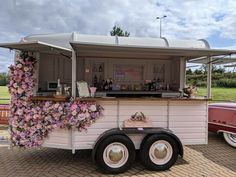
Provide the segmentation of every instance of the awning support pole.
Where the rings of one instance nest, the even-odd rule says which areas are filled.
[[[185,88],[186,80],[186,61],[184,57],[181,57],[180,60],[180,66],[179,64],[180,68],[180,77],[179,75],[180,79],[180,90],[183,90],[184,86]]]
[[[212,79],[212,58],[211,57],[207,57],[208,62],[207,67],[207,98],[211,99],[210,98],[212,97],[211,93]]]
[[[72,62],[72,97],[76,98],[76,54],[74,50],[72,48],[72,58],[71,56]]]

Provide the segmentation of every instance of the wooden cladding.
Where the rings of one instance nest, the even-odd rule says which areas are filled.
[[[9,105],[0,105],[0,124],[3,124],[8,125],[9,110]]]

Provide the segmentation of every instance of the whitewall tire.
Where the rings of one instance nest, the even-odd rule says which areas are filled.
[[[114,135],[104,139],[98,146],[98,147],[95,153],[95,161],[97,166],[102,172],[107,173],[115,174],[116,173],[121,173],[126,171],[131,167],[134,162],[136,153],[135,148],[133,143],[128,137],[121,135]]]
[[[223,132],[223,135],[226,142],[233,147],[235,147],[236,149],[236,134],[234,134]]]
[[[176,141],[170,136],[166,134],[154,134],[144,139],[141,145],[140,151],[140,155],[142,163],[146,168],[150,170],[161,171],[169,169],[177,160],[179,152],[179,148]]]

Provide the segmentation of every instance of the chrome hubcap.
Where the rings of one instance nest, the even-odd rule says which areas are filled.
[[[129,155],[128,150],[125,145],[121,143],[116,142],[108,145],[105,149],[103,153],[103,157],[105,164],[112,168],[118,168],[122,166],[127,162],[128,158]]]
[[[171,159],[173,152],[172,146],[167,141],[163,140],[161,140],[154,142],[151,146],[149,152],[149,156],[152,162],[158,165],[162,165],[165,164]]]

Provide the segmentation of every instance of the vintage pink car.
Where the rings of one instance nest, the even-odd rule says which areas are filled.
[[[214,104],[209,104],[208,109],[209,110],[208,117],[208,130],[212,132],[221,133],[223,133],[224,138],[226,142],[230,145],[234,147],[236,147],[236,103],[212,103]]]

